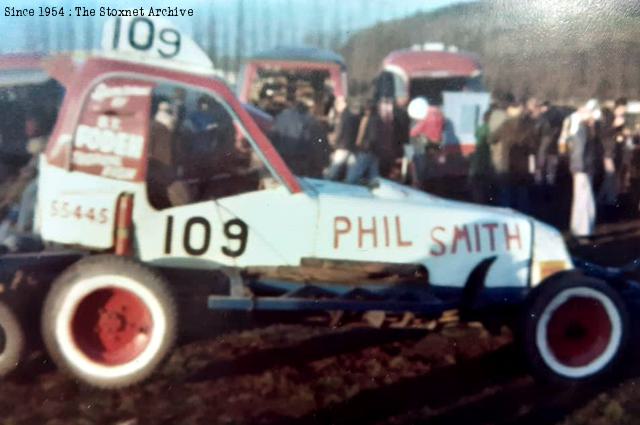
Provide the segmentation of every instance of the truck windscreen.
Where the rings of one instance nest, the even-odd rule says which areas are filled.
[[[479,77],[472,78],[466,77],[454,77],[450,78],[415,78],[410,80],[409,93],[411,98],[421,97],[425,97],[431,105],[442,105],[443,100],[442,93],[446,91],[451,91],[455,92],[464,91],[483,91],[482,83]]]
[[[316,106],[320,115],[324,115],[324,105],[333,98],[333,90],[329,72],[324,70],[301,70],[269,69],[263,68],[258,71],[257,78],[251,82],[250,101],[255,105],[274,116],[300,98],[305,97],[311,99]]]

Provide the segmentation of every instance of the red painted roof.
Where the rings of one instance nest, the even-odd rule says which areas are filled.
[[[333,51],[310,47],[276,47],[276,48],[255,54],[250,60],[254,62],[270,61],[289,62],[302,62],[325,63],[333,63],[339,65],[341,69],[346,70],[346,64],[343,57]]]
[[[43,67],[43,62],[44,56],[35,54],[6,54],[0,56],[0,87],[8,87],[37,84],[42,83],[49,79],[47,73]]]
[[[481,72],[481,67],[477,58],[473,55],[468,53],[441,51],[427,51],[399,50],[391,53],[384,59],[383,66],[386,69],[391,66],[401,68],[409,78],[430,77],[469,77],[474,76]]]
[[[0,56],[0,71],[27,70],[42,69],[42,65],[41,62],[45,55],[33,54],[4,54]]]
[[[113,76],[122,75],[133,78],[146,76],[152,79],[158,79],[172,81],[212,91],[224,100],[243,124],[250,135],[252,144],[262,155],[292,193],[302,192],[301,186],[284,161],[247,110],[242,106],[233,93],[223,81],[209,76],[194,74],[136,63],[103,58],[92,58],[74,70],[73,83],[68,88],[57,123],[46,150],[47,160],[51,165],[65,167],[68,157],[63,149],[59,149],[66,137],[75,133],[79,113],[82,109],[84,101],[93,85],[104,76],[109,74]],[[258,115],[255,110],[253,115]]]

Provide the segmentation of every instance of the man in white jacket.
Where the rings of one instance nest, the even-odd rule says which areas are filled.
[[[596,123],[600,118],[600,109],[597,101],[593,98],[567,119],[571,119],[570,133],[567,139],[570,149],[570,168],[573,178],[573,193],[570,225],[571,233],[577,238],[585,238],[591,236],[594,230],[596,217],[596,209],[592,183],[596,169],[597,153],[597,146]]]

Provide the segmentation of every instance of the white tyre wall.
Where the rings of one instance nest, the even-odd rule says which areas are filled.
[[[138,263],[121,257],[99,256],[80,261],[72,266],[56,280],[45,301],[42,319],[43,339],[50,354],[58,366],[90,385],[105,388],[113,388],[127,386],[147,378],[165,357],[173,345],[176,334],[176,311],[174,301],[163,278],[158,274]]]
[[[545,363],[558,374],[571,378],[584,378],[597,373],[608,365],[616,354],[622,340],[622,320],[620,314],[612,301],[602,293],[587,287],[577,287],[564,290],[556,295],[543,311],[536,328],[536,344]],[[579,297],[585,299],[591,299],[595,302],[599,303],[606,313],[610,324],[610,335],[602,353],[598,355],[591,361],[582,366],[572,366],[558,359],[549,343],[549,327],[552,315],[561,307],[569,301],[571,297]]]
[[[544,283],[532,293],[524,315],[521,339],[525,354],[535,374],[544,379],[569,383],[599,378],[611,372],[619,362],[627,346],[629,321],[626,306],[617,292],[606,283],[579,275],[570,274],[561,279]]]

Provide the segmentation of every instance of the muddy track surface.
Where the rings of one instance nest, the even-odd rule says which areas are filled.
[[[628,362],[624,376],[602,384],[565,388],[541,385],[528,376],[506,328],[498,335],[491,335],[479,325],[444,324],[436,332],[423,329],[378,329],[360,326],[338,328],[293,324],[276,324],[261,320],[260,328],[243,321],[243,329],[215,329],[216,335],[197,342],[183,342],[150,381],[130,388],[112,392],[89,389],[60,373],[40,351],[33,352],[21,370],[0,384],[0,423],[5,424],[256,424],[336,424],[340,423],[401,424],[429,423],[434,424],[541,424],[561,422],[575,410],[602,398],[600,394],[615,391],[621,380],[632,386],[640,372]],[[640,237],[637,227],[624,229],[624,243],[613,243],[608,239],[575,248],[580,254],[610,264],[624,264],[638,251]],[[216,319],[228,323],[241,323],[231,315]],[[638,357],[638,349],[634,348],[630,360]]]
[[[35,353],[19,374],[4,381],[0,390],[0,407],[4,423],[114,423],[129,421],[136,423],[317,423],[334,422],[338,418],[376,421],[407,410],[407,405],[396,400],[398,396],[414,394],[420,398],[410,397],[417,402],[430,393],[437,394],[443,381],[463,383],[469,371],[483,368],[477,362],[498,365],[508,353],[509,334],[493,337],[480,327],[449,327],[437,333],[414,329],[399,330],[362,328],[330,329],[296,325],[272,325],[261,329],[230,332],[215,339],[184,345],[178,348],[161,369],[148,383],[120,391],[106,392],[85,388],[56,371],[44,356]],[[361,405],[373,402],[380,406],[382,401],[390,407],[399,407],[398,411],[381,411],[360,417]],[[448,395],[440,394],[437,398],[443,404]],[[396,394],[389,398],[389,391]]]
[[[492,336],[479,326],[449,326],[435,333],[419,329],[378,329],[358,327],[335,330],[297,325],[272,325],[258,329],[228,332],[214,339],[183,345],[177,349],[157,374],[148,382],[128,389],[112,392],[89,389],[58,373],[43,355],[34,353],[20,373],[4,381],[0,389],[0,408],[3,424],[170,424],[174,423],[197,424],[213,423],[230,424],[326,424],[501,423],[555,423],[574,409],[583,405],[613,384],[566,389],[540,385],[528,377],[506,330],[500,335]]]

